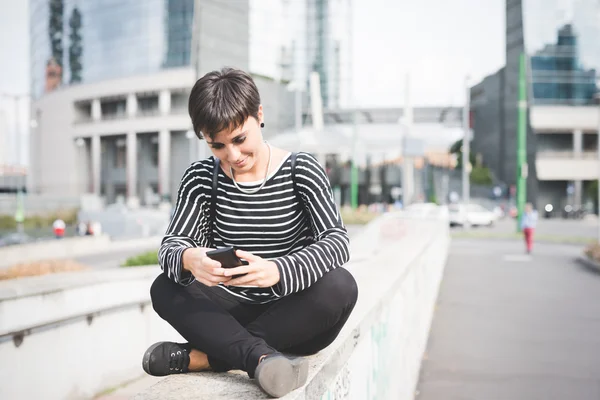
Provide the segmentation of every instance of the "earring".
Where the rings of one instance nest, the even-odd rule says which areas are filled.
[[[263,128],[264,128],[265,124],[261,122],[260,127]]]

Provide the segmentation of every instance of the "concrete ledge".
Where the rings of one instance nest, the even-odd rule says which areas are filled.
[[[162,237],[149,237],[140,239],[136,239],[116,241],[111,241],[110,237],[106,235],[102,235],[96,237],[90,236],[67,238],[56,240],[50,240],[18,245],[7,246],[0,248],[0,267],[7,267],[18,263],[36,261],[44,259],[61,259],[78,257],[97,254],[107,251],[114,251],[139,248],[145,248],[155,245],[158,250]]]
[[[182,340],[181,336],[157,316],[150,303],[149,287],[161,269],[157,266],[76,272],[12,280],[0,282],[0,369],[1,373],[0,399],[88,399],[105,390],[142,376],[141,355],[149,345],[159,340]]]
[[[359,283],[359,301],[347,324],[333,344],[315,356],[310,357],[309,381],[305,386],[285,396],[287,400],[345,398],[413,399],[422,357],[426,344],[449,244],[448,223],[446,217],[413,218],[408,214],[395,213],[385,215],[369,225],[363,233],[353,238],[352,260],[347,267]],[[240,399],[262,399],[267,397],[242,371],[227,373],[201,373],[170,376],[135,396],[133,400]]]

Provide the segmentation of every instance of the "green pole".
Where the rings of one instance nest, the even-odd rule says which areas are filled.
[[[356,110],[352,111],[353,128],[352,145],[351,164],[350,179],[351,189],[350,193],[351,197],[351,209],[356,210],[358,206],[358,188],[359,184],[358,179],[357,154],[357,150],[358,130],[357,121]]]
[[[356,164],[356,160],[352,160],[351,167],[351,206],[354,211],[358,206],[358,169]]]
[[[517,197],[516,202],[518,214],[517,221],[517,231],[521,232],[520,223],[527,196],[526,191],[526,187],[528,168],[526,154],[526,135],[527,131],[526,118],[527,113],[526,80],[526,58],[523,52],[519,59],[519,81],[518,114],[517,143]]]
[[[23,191],[22,193],[20,186],[17,193],[17,208],[14,217],[15,221],[17,225],[17,230],[20,234],[24,232],[23,222],[24,224],[24,206]]]

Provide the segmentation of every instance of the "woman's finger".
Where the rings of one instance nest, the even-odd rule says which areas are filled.
[[[227,286],[243,286],[241,285],[257,286],[255,280],[255,274],[246,274],[246,275],[233,279],[232,279],[225,284]]]
[[[229,268],[225,269],[224,274],[224,276],[232,276],[236,275],[247,274],[250,272],[254,271],[255,269],[250,263],[249,265],[245,265],[233,268]]]
[[[250,262],[261,260],[261,258],[249,252],[241,250],[237,249],[239,250],[236,250],[236,254],[237,256]]]

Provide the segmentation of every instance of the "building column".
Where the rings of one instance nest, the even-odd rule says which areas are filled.
[[[170,114],[171,110],[171,94],[169,90],[162,90],[159,94],[159,110],[161,115],[166,115]]]
[[[93,99],[91,105],[91,116],[93,121],[97,121],[101,120],[101,104],[99,99]]]
[[[91,137],[91,147],[92,169],[92,193],[100,198],[101,194],[101,144],[100,142],[101,138],[98,134]]]
[[[133,93],[132,93],[127,96],[126,105],[126,109],[127,115],[129,118],[133,118],[137,115],[138,107],[137,96]]]
[[[159,163],[158,179],[159,177],[159,194],[161,197],[161,201],[165,201],[167,197],[170,197],[170,173],[171,153],[170,154],[171,147],[171,134],[169,130],[161,130],[159,133],[158,157]]]
[[[573,131],[573,148],[574,158],[577,159],[581,158],[583,149],[583,135],[581,130],[578,129]],[[583,185],[581,180],[574,180],[573,206],[577,206],[581,205],[582,201],[582,195]]]
[[[139,198],[137,192],[137,136],[136,132],[128,132],[126,138],[126,161],[127,169],[126,167],[127,179],[127,199],[126,201],[129,208],[139,208]]]
[[[403,159],[402,170],[402,205],[404,209],[411,204],[413,200],[414,192],[414,158],[405,156]]]

